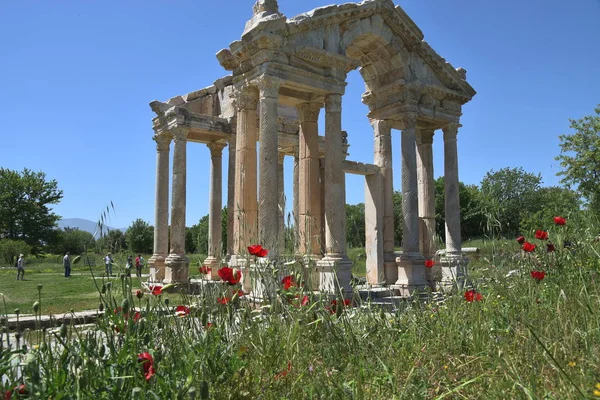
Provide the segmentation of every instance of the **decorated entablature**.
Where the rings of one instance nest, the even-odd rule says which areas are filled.
[[[269,248],[271,261],[285,255],[281,238],[284,230],[283,157],[294,156],[294,224],[298,241],[295,254],[316,267],[308,273],[322,291],[349,290],[351,262],[346,255],[345,222],[345,173],[365,175],[367,279],[370,285],[386,284],[403,292],[460,276],[462,265],[458,192],[458,159],[456,141],[463,107],[476,93],[466,80],[466,70],[451,66],[425,42],[423,34],[401,8],[389,0],[374,0],[322,7],[289,19],[280,12],[277,0],[257,0],[240,39],[217,53],[218,62],[232,74],[203,89],[162,102],[155,101],[150,104],[157,116],[153,120],[157,150],[157,191],[153,279],[168,282],[187,282],[189,264],[182,249],[181,218],[185,219],[185,147],[188,142],[204,143],[211,149],[211,177],[209,221],[209,256],[205,263],[215,267],[211,278],[218,279],[215,272],[223,257],[232,265],[248,266],[245,248],[256,241]],[[373,165],[347,160],[349,143],[341,121],[347,73],[357,68],[367,88],[361,99],[369,108],[368,116],[373,127],[375,144]],[[446,250],[442,259],[436,253],[432,140],[437,129],[443,130],[446,197]],[[392,154],[391,129],[401,130],[403,217],[403,252],[394,252]],[[221,150],[229,145],[228,178],[228,242],[224,254],[221,249]],[[172,183],[170,247],[167,242],[168,204],[168,145],[171,140],[175,141]],[[325,135],[317,133],[320,109],[325,108]],[[424,269],[424,260],[438,257],[437,271]],[[260,296],[252,282],[246,282],[245,289]],[[247,267],[260,270],[260,264]]]

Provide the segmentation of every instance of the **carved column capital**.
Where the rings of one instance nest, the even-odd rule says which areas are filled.
[[[401,120],[403,124],[404,128],[403,127],[404,130],[411,129],[416,129],[417,118],[417,114],[415,113],[406,113],[401,116]]]
[[[339,94],[330,94],[326,96],[325,101],[326,111],[329,112],[341,112],[342,104],[342,96]]]
[[[281,84],[281,80],[270,76],[262,75],[257,81],[261,99],[264,98],[278,98],[279,89]]]
[[[156,148],[158,152],[166,151],[169,150],[170,145],[172,138],[172,137],[166,134],[157,134],[153,136],[153,139],[156,143]]]
[[[258,93],[256,89],[251,87],[244,87],[240,89],[236,89],[232,97],[234,98],[234,105],[237,111],[246,110],[256,110],[258,103]]]
[[[436,132],[432,129],[420,129],[418,132],[416,140],[417,140],[417,145],[427,144],[430,145],[433,143],[434,132]]]
[[[222,151],[225,146],[225,144],[213,142],[208,144],[207,145],[211,153],[211,157],[221,157],[222,155]]]
[[[189,128],[185,127],[179,127],[172,129],[171,132],[173,136],[173,140],[176,142],[183,141],[187,141],[187,137],[189,132]]]
[[[391,135],[392,124],[391,121],[387,120],[379,120],[373,119],[375,120],[370,120],[370,123],[374,130],[376,136],[377,135]]]
[[[443,128],[442,127],[444,134],[444,139],[445,141],[450,140],[456,140],[458,131],[458,129],[461,125],[458,123],[450,123]]]
[[[322,103],[310,102],[302,103],[297,105],[298,114],[298,118],[300,122],[314,122],[318,121],[319,113],[322,107]]]

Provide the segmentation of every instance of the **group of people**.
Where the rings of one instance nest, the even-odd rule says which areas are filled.
[[[145,265],[145,259],[139,253],[134,262],[133,256],[131,255],[128,256],[127,261],[125,268],[125,272],[126,276],[131,277],[131,271],[135,264],[136,272],[136,276],[141,279],[142,275],[142,270]],[[112,268],[114,261],[112,257],[111,253],[108,253],[104,259],[106,276],[113,276]]]
[[[131,270],[135,264],[136,272],[136,276],[141,279],[142,275],[142,270],[145,265],[145,259],[139,254],[133,261],[133,256],[129,255],[126,263],[125,272],[127,276],[131,277]],[[17,269],[17,280],[24,280],[25,264],[24,254],[19,254],[15,266]],[[68,279],[71,275],[71,266],[72,264],[69,251],[68,251],[63,258],[64,276]],[[104,259],[106,276],[113,276],[112,269],[114,261],[110,252]]]

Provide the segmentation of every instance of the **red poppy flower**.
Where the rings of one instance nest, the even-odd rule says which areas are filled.
[[[139,312],[135,312],[133,319],[134,323],[137,323],[141,317],[141,313]]]
[[[433,259],[429,259],[425,260],[425,267],[430,268],[432,268],[433,267],[435,263]]]
[[[535,270],[530,273],[532,278],[537,280],[538,282],[544,279],[545,275],[545,271],[535,271]]]
[[[205,327],[206,331],[207,330],[211,328],[212,328],[213,324],[211,322],[207,322],[206,326]]]
[[[329,313],[335,314],[337,310],[337,306],[338,304],[337,300],[333,299],[335,300],[331,300],[330,306],[326,307],[327,310],[331,312]],[[349,299],[344,299],[342,304],[343,304],[344,307],[348,307],[351,306],[351,300]]]
[[[536,246],[537,245],[527,242],[526,241],[523,245],[523,251],[528,252],[532,252],[535,250]]]
[[[136,292],[136,296],[139,300],[140,299],[142,298],[144,294],[142,290],[138,289]]]
[[[3,400],[10,400],[12,396],[12,390],[8,389],[5,393],[3,398],[5,399]]]
[[[243,290],[239,289],[236,293],[238,297],[239,299],[239,297],[243,297],[245,293],[244,292]]]
[[[263,257],[267,256],[268,252],[268,250],[263,248],[261,245],[257,244],[256,245],[248,246],[248,250],[251,255],[259,257]]]
[[[301,306],[304,306],[308,304],[309,302],[309,297],[305,295],[305,297],[304,295],[301,301]]]
[[[276,380],[282,378],[283,378],[292,370],[291,361],[288,361],[287,365],[287,369],[285,369],[281,372],[276,375],[275,375],[274,379]]]
[[[210,274],[211,272],[211,268],[207,266],[203,265],[204,266],[199,267],[199,272],[204,275]]]
[[[516,240],[520,245],[524,244],[526,240],[524,236],[519,236]]]
[[[162,294],[162,286],[150,286],[149,288],[154,296],[157,296]]]
[[[143,371],[146,381],[147,381],[155,374],[154,363],[153,357],[147,352],[145,352],[138,355],[138,363],[142,363],[142,367]]]
[[[551,243],[548,243],[547,246],[547,252],[554,252],[555,250],[555,245]]]
[[[186,306],[182,305],[178,305],[175,310],[175,314],[180,317],[183,317],[189,314],[190,312],[190,308]]]
[[[218,274],[222,280],[226,282],[231,285],[234,285],[240,282],[241,276],[241,274],[239,270],[230,268],[228,267],[223,267],[218,270]]]
[[[558,216],[554,217],[554,219],[555,225],[565,225],[566,223],[566,219],[562,217]]]
[[[472,290],[467,290],[464,295],[464,297],[467,302],[480,301],[482,300],[482,295],[475,290],[471,289]]]
[[[540,230],[536,230],[535,235],[536,239],[543,240],[547,240],[548,238],[548,232]]]
[[[226,297],[220,297],[216,299],[219,304],[226,305],[230,300],[230,299]]]
[[[281,282],[282,282],[284,290],[288,290],[292,287],[294,287],[297,285],[293,276],[287,276],[283,278]]]

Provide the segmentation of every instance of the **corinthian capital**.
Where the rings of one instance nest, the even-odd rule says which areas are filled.
[[[403,124],[403,129],[405,130],[412,129],[416,129],[417,118],[417,114],[415,113],[406,113],[401,116],[401,120]]]
[[[458,123],[450,123],[443,128],[442,127],[444,134],[444,140],[456,140],[458,131],[459,126],[461,125]]]
[[[434,132],[436,132],[432,129],[421,129],[418,131],[417,138],[417,145],[426,144],[427,144],[431,145],[433,142]]]
[[[234,97],[234,104],[237,110],[237,111],[246,110],[256,110],[258,101],[258,94],[256,88],[247,87],[235,90],[233,97]]]
[[[341,112],[342,104],[342,96],[339,94],[328,94],[325,99],[326,111],[329,112]]]
[[[222,156],[222,152],[223,148],[227,145],[221,143],[211,142],[213,143],[208,143],[207,146],[209,148],[211,155],[213,158]]]
[[[392,125],[391,121],[385,120],[377,120],[375,119],[370,121],[371,124],[373,128],[375,135],[390,135],[391,133]]]
[[[153,139],[156,143],[156,148],[158,152],[165,151],[169,150],[171,140],[172,140],[171,136],[170,136],[166,134],[157,134],[153,136]]]
[[[260,92],[260,98],[277,98],[278,96],[280,86],[281,82],[278,78],[270,77],[271,76],[262,75],[258,80],[258,85]]]
[[[181,141],[183,142],[187,141],[187,137],[189,132],[189,128],[185,127],[178,127],[171,130],[172,135],[175,142],[179,142]]]
[[[302,103],[297,105],[298,114],[298,118],[300,122],[317,122],[320,110],[322,107],[322,103],[310,102]]]

